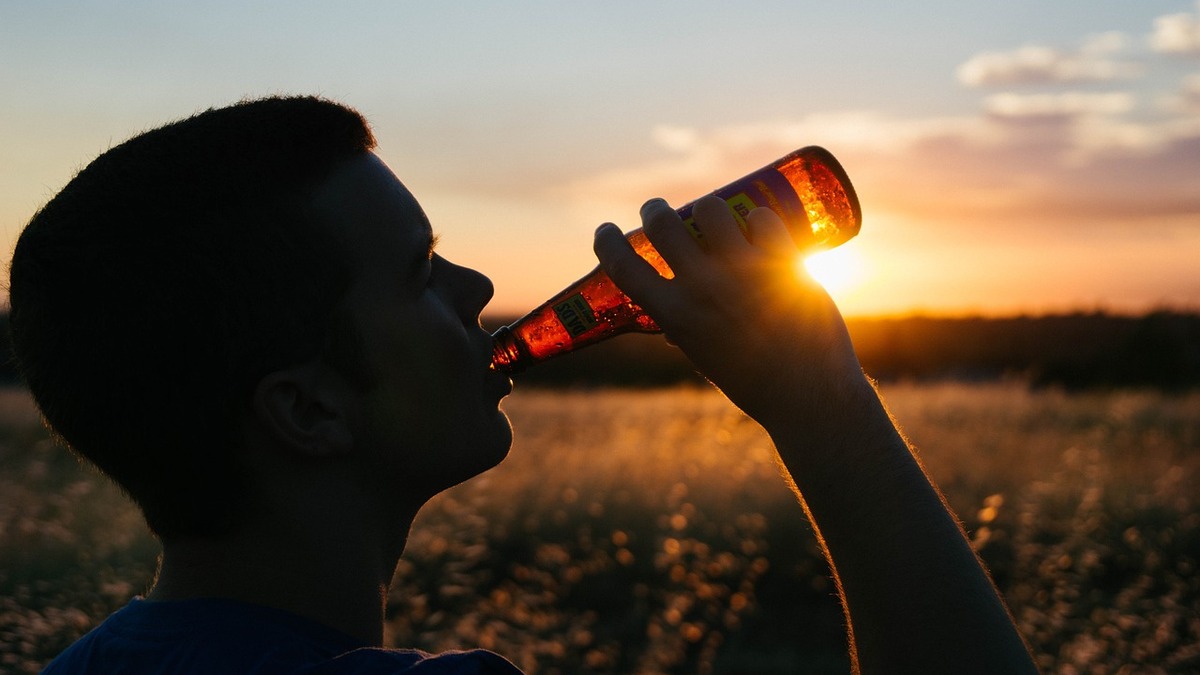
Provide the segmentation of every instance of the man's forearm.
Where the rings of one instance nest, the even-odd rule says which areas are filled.
[[[795,242],[780,218],[768,208],[755,209],[745,219],[745,231],[723,199],[711,195],[696,201],[692,212],[704,237],[702,244],[690,235],[676,212],[659,199],[645,203],[642,212],[644,232],[676,274],[669,280],[636,254],[614,225],[597,229],[595,248],[603,267],[617,285],[647,311],[703,374],[771,434],[836,572],[853,631],[853,651],[864,672],[906,673],[1031,672],[1035,669],[1005,607],[948,509],[885,411],[877,393],[863,375],[842,318],[828,295],[812,281],[794,276]]]
[[[850,624],[852,657],[864,673],[940,672],[955,673],[1010,673],[1036,672],[1028,652],[998,594],[949,509],[886,412],[875,390],[864,379],[861,386],[846,387],[837,393],[846,400],[828,402],[804,424],[793,423],[769,430],[831,564]]]

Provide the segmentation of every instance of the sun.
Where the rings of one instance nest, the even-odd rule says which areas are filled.
[[[820,252],[804,257],[799,257],[797,263],[798,270],[802,267],[833,296],[851,290],[862,282],[864,277],[864,266],[862,257],[853,247],[843,246],[838,248]]]

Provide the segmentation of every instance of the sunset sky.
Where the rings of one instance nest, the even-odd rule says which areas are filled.
[[[1200,3],[1190,0],[1045,0],[885,2],[759,2],[743,13],[727,2],[338,2],[16,2],[0,5],[0,226],[6,252],[31,214],[97,153],[144,129],[213,106],[271,93],[317,93],[352,104],[372,121],[385,159],[422,202],[441,237],[444,256],[487,273],[498,287],[493,310],[512,314],[532,306],[594,266],[590,236],[605,219],[631,229],[642,200],[656,195],[681,204],[803,145],[824,145],[841,160],[857,187],[864,213],[863,231],[832,264],[854,273],[834,294],[848,315],[1048,312],[1081,309],[1140,311],[1161,305],[1200,310]]]

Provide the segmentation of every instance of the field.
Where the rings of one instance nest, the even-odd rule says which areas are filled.
[[[707,388],[683,387],[645,390],[524,390],[505,403],[518,433],[513,453],[499,469],[438,497],[419,518],[394,584],[388,628],[393,643],[433,650],[486,646],[504,654],[532,673],[846,673],[841,615],[826,570],[800,509],[777,472],[769,442],[761,430]],[[1072,394],[1008,384],[926,384],[885,386],[885,396],[992,571],[1045,673],[1200,673],[1200,394],[1168,395],[1139,391]],[[47,439],[23,393],[0,393],[0,672],[30,673],[132,595],[145,590],[153,573],[157,547],[119,494]]]

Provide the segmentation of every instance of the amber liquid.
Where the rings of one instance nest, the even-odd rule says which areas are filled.
[[[781,216],[799,246],[809,252],[838,246],[858,234],[862,219],[857,197],[842,167],[827,150],[814,146],[801,149],[716,191],[732,208],[739,221],[754,207],[767,206]],[[625,332],[660,332],[658,327],[599,267],[514,323],[494,333],[493,368],[514,374],[544,361]],[[666,278],[674,275],[640,228],[626,235],[634,249]],[[692,202],[677,210],[695,236],[701,236],[690,219]]]

